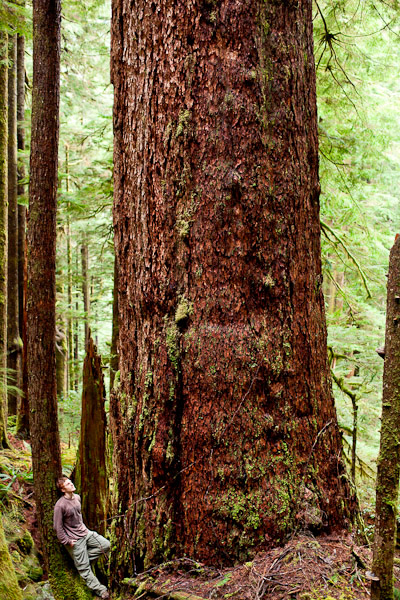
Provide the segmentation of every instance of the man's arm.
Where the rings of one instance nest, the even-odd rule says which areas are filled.
[[[54,508],[54,512],[53,525],[56,532],[58,538],[61,543],[65,545],[73,545],[74,541],[69,539],[65,531],[63,524],[63,519],[62,508],[60,505],[56,504]]]

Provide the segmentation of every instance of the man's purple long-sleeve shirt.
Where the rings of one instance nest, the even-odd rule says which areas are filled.
[[[81,503],[80,496],[75,493],[71,499],[63,496],[56,502],[54,509],[54,517],[53,522],[55,531],[60,542],[65,545],[70,544],[85,536],[89,532],[83,522],[81,511]]]

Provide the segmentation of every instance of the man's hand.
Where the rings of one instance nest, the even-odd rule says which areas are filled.
[[[68,544],[70,547],[74,547],[74,546],[76,542],[75,540],[73,541],[72,541]]]

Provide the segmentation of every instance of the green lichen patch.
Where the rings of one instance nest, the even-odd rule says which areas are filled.
[[[193,303],[189,302],[185,295],[180,297],[178,305],[175,314],[175,322],[177,325],[181,325],[185,323],[189,317],[193,314],[194,309],[193,307]]]
[[[191,117],[191,112],[187,109],[180,112],[178,118],[178,124],[176,129],[175,136],[177,138],[181,135],[182,135]]]

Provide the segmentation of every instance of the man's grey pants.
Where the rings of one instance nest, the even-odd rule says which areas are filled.
[[[110,544],[108,540],[96,532],[90,530],[86,536],[78,539],[73,547],[67,545],[66,547],[74,562],[76,568],[90,590],[91,590],[99,596],[108,588],[102,585],[92,572],[90,563],[98,558],[102,554],[106,553],[110,548]]]

